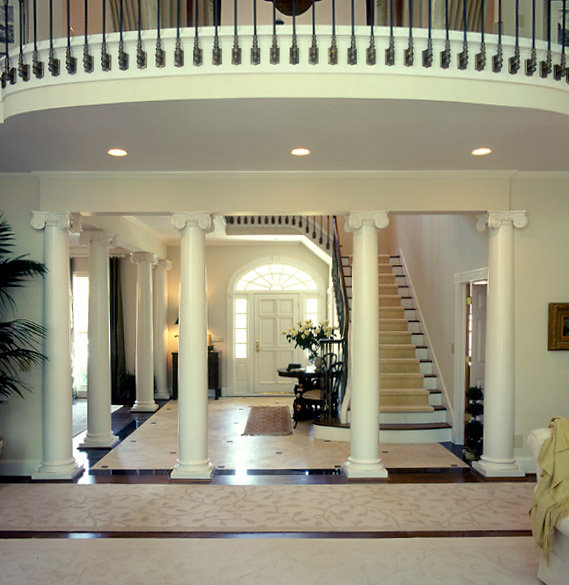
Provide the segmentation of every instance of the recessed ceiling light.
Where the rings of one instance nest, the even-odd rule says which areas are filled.
[[[492,149],[491,149],[487,147],[479,147],[481,148],[474,149],[471,153],[472,155],[477,156],[484,156],[492,153]]]
[[[291,151],[291,155],[299,157],[306,156],[310,155],[311,153],[310,149],[303,147],[299,147],[297,148],[293,148]]]
[[[124,149],[120,148],[112,148],[107,151],[108,156],[109,155],[115,157],[122,157],[127,156],[128,152]]]

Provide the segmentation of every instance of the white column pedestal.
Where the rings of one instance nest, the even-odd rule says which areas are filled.
[[[170,399],[170,392],[168,388],[167,373],[167,353],[168,341],[167,318],[167,271],[172,269],[172,263],[168,260],[161,259],[156,264],[154,268],[153,297],[153,323],[154,345],[153,349],[154,359],[154,374],[156,385],[155,398],[166,400]]]
[[[32,474],[32,480],[72,480],[83,472],[83,467],[78,465],[73,456],[72,443],[72,384],[71,361],[70,325],[69,270],[69,236],[70,218],[69,213],[34,212],[31,222],[34,229],[44,229],[44,262],[47,268],[44,285],[44,324],[47,330],[47,336],[44,346],[44,352],[47,357],[43,370],[42,401],[42,461],[38,471]]]
[[[484,437],[483,454],[480,460],[473,463],[473,467],[482,474],[488,477],[521,477],[526,474],[517,464],[514,457],[514,418],[515,404],[514,379],[514,228],[524,228],[527,224],[526,211],[491,211],[479,218],[478,229],[482,231],[487,227],[489,232],[488,288],[485,363],[484,413]]]
[[[344,472],[349,479],[358,478],[385,478],[388,474],[379,456],[379,338],[378,315],[378,243],[377,230],[388,226],[388,217],[386,212],[366,212],[364,213],[352,213],[347,217],[346,230],[353,231],[352,302],[351,355],[351,413],[350,456],[344,466]]]
[[[89,244],[90,257],[89,282],[89,318],[88,331],[89,345],[88,368],[88,419],[87,434],[79,447],[83,448],[110,448],[120,440],[112,433],[111,424],[111,375],[110,352],[110,310],[109,287],[109,261],[108,252],[112,238],[106,232],[90,231],[81,233],[81,242]]]
[[[152,311],[152,266],[154,262],[154,254],[142,252],[134,252],[131,257],[131,261],[137,265],[137,314],[135,375],[136,383],[136,400],[130,412],[154,412],[159,408],[154,399],[154,373]]]
[[[208,409],[207,356],[207,314],[205,260],[205,233],[213,228],[212,216],[205,212],[175,214],[172,220],[174,225],[181,233],[180,266],[179,345],[179,378],[178,401],[179,418],[178,433],[179,447],[177,463],[171,475],[171,479],[210,479],[213,468],[208,456]]]

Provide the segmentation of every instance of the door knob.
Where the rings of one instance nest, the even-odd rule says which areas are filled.
[[[259,352],[260,350],[260,341],[258,340],[255,342],[256,352]]]

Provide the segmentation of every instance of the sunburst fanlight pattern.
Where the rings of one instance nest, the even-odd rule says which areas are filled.
[[[317,286],[312,277],[302,270],[290,265],[284,264],[269,264],[251,270],[240,279],[236,286],[236,291],[313,291],[317,290]]]

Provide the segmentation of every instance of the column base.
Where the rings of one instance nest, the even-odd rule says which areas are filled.
[[[78,465],[74,459],[72,459],[67,462],[55,464],[43,463],[36,472],[32,473],[31,477],[32,481],[50,481],[73,480],[84,472],[84,467]]]
[[[115,446],[119,442],[119,438],[111,433],[99,434],[89,434],[88,432],[84,439],[79,446],[79,449],[98,448],[111,448]]]
[[[155,412],[160,407],[153,401],[144,402],[136,400],[134,406],[129,410],[132,412]]]
[[[178,462],[171,473],[170,479],[210,479],[213,471],[213,466],[209,459],[203,462],[192,464],[183,464]]]
[[[343,467],[344,473],[348,479],[367,478],[387,478],[388,474],[387,470],[384,466],[380,459],[374,460],[357,460],[349,457],[347,462],[345,462]]]
[[[168,390],[163,390],[161,391],[157,391],[154,396],[155,399],[164,400],[168,400],[171,398],[170,394]]]
[[[525,477],[526,474],[524,470],[519,467],[514,460],[498,461],[493,461],[482,457],[481,459],[472,463],[472,467],[481,474],[487,477]]]

